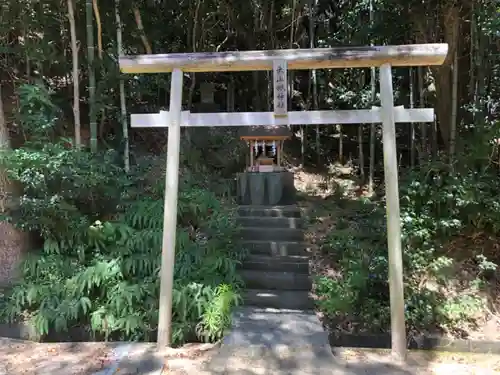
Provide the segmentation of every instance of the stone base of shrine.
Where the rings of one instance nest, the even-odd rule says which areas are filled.
[[[294,184],[294,173],[286,171],[278,172],[249,172],[239,173],[237,177],[237,194],[238,204],[243,205],[290,205],[296,203],[296,190]]]

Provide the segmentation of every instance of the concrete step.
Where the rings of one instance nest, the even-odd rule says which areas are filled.
[[[286,291],[274,290],[252,289],[247,289],[244,293],[243,298],[245,306],[254,306],[264,308],[289,309],[292,310],[314,310],[314,302],[310,297],[308,291]]]
[[[343,375],[352,374],[347,368],[334,357],[328,340],[328,336],[314,312],[279,310],[242,307],[233,314],[233,325],[229,334],[224,337],[220,350],[207,364],[206,371],[212,374],[240,375],[247,374],[302,375]]]
[[[238,211],[239,216],[243,217],[246,216],[272,217],[301,217],[301,209],[297,206],[294,205],[290,206],[239,206]]]
[[[254,227],[245,227],[240,230],[241,238],[245,240],[274,241],[304,241],[304,234],[301,229],[287,228],[276,228]]]
[[[306,244],[302,242],[298,241],[267,241],[251,240],[249,241],[242,241],[241,246],[249,250],[250,254],[257,254],[271,256],[286,256],[307,255]]]
[[[242,268],[248,270],[271,271],[279,271],[309,274],[309,256],[298,256],[274,257],[263,255],[250,255],[243,263]]]
[[[298,290],[309,291],[312,287],[312,283],[308,274],[298,274],[291,272],[282,272],[246,270],[240,270],[240,274],[245,284],[246,288],[251,289],[289,290]]]
[[[238,224],[242,227],[257,227],[278,228],[282,228],[303,229],[303,222],[301,218],[291,217],[282,217],[244,216],[237,219]]]

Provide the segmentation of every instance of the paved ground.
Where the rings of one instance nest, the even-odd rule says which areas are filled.
[[[351,349],[331,349],[324,331],[314,312],[243,308],[235,313],[233,328],[220,345],[202,344],[192,344],[181,348],[158,351],[155,344],[108,343],[56,344],[39,344],[14,340],[0,339],[0,375],[149,375],[330,375],[487,375],[500,374],[500,356],[450,353],[412,352],[406,365],[396,365],[386,351]]]
[[[335,351],[335,359],[323,373],[335,375],[480,375],[500,375],[500,357],[492,355],[422,352],[410,352],[407,365],[397,365],[391,359],[388,351],[381,350],[377,351],[358,349],[340,349]],[[122,366],[116,374],[167,375],[211,375],[234,374],[250,375],[277,374],[312,374],[308,371],[309,366],[308,359],[300,355],[291,356],[284,351],[251,358],[246,352],[241,356],[233,356],[226,358],[222,364],[213,362],[222,359],[217,348],[213,348],[195,358],[179,356],[172,352],[166,354],[150,353],[146,350],[145,355],[137,355],[129,359],[130,368],[126,365]]]
[[[220,347],[208,344],[193,344],[180,348],[157,352],[154,344],[120,344],[114,348],[94,343],[72,344],[40,344],[0,339],[0,375],[17,375],[21,374],[38,375],[172,375],[200,375],[237,374],[247,375],[283,373],[287,374],[304,373],[300,370],[302,361],[307,365],[307,359],[300,355],[291,356],[282,349],[261,358],[248,356],[247,352],[240,357],[235,355],[225,358],[222,368],[214,369],[214,360],[221,360]],[[335,349],[334,364],[327,373],[335,375],[465,375],[500,375],[500,356],[495,355],[427,352],[410,352],[408,364],[404,366],[398,366],[391,361],[388,351],[381,350],[343,349]],[[120,352],[124,355],[121,361],[117,362]],[[229,355],[227,350],[224,355]]]
[[[183,372],[187,374],[238,375],[262,374],[287,375],[301,374],[306,375],[351,375],[350,371],[333,356],[326,333],[314,312],[249,308],[241,308],[235,313],[232,330],[224,339],[220,347],[203,361],[194,361],[190,364],[180,358],[171,358],[165,361],[165,353],[156,353],[154,346],[136,346],[119,365],[120,374],[158,375],[162,374],[179,374]],[[102,371],[99,375],[111,375]]]
[[[214,374],[289,374],[335,374],[339,366],[331,352],[327,335],[314,312],[249,308],[240,308],[235,314],[231,332],[225,337],[220,350],[208,364],[207,369]]]

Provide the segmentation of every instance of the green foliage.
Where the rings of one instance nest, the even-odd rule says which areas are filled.
[[[65,141],[47,142],[28,142],[26,146],[13,151],[3,158],[11,179],[22,187],[21,197],[17,203],[18,210],[9,218],[23,229],[40,234],[42,247],[30,254],[23,265],[23,279],[6,297],[3,313],[9,320],[29,319],[40,336],[46,335],[53,330],[64,331],[74,326],[90,326],[94,333],[107,339],[150,339],[156,330],[158,316],[159,274],[163,223],[163,185],[156,183],[152,187],[144,176],[151,171],[141,167],[127,175],[113,163],[113,153],[93,154],[67,147]],[[237,230],[231,207],[222,202],[191,174],[185,173],[180,184],[173,303],[173,341],[177,343],[190,339],[196,334],[201,340],[218,340],[229,325],[232,307],[239,303],[239,289],[241,282],[236,273],[236,267],[244,254],[234,248],[233,239]],[[51,116],[41,117],[40,112],[21,106],[23,124],[38,124],[48,131],[54,122]],[[30,99],[36,109],[51,101],[33,95]]]
[[[60,113],[59,109],[54,105],[51,97],[52,93],[44,84],[40,83],[35,85],[25,84],[21,85],[18,92],[19,96],[19,119],[25,132],[29,136],[31,141],[42,142],[48,139],[50,134],[54,129]]]
[[[401,211],[405,274],[406,315],[410,328],[418,331],[439,330],[454,332],[470,328],[484,312],[487,278],[496,270],[498,257],[493,250],[494,239],[500,234],[500,207],[498,203],[497,194],[500,184],[494,170],[477,172],[463,164],[462,170],[453,170],[444,163],[435,163],[409,173],[401,188]],[[360,325],[359,330],[388,330],[390,320],[388,282],[388,265],[384,211],[383,202],[344,202],[335,209],[339,217],[335,228],[328,236],[323,250],[332,257],[341,274],[336,278],[321,276],[316,279],[316,289],[320,297],[319,308],[332,317],[356,320]]]

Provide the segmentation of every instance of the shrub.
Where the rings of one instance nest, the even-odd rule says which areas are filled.
[[[115,162],[117,158],[113,151],[96,154],[68,147],[66,140],[52,140],[49,130],[54,123],[54,109],[47,98],[48,92],[24,87],[25,91],[41,93],[41,99],[37,103],[37,96],[29,96],[38,113],[32,118],[32,105],[22,106],[29,109],[20,114],[31,130],[35,121],[44,122],[44,133],[32,132],[32,138],[22,147],[4,156],[3,161],[12,180],[22,187],[16,210],[7,218],[24,230],[38,233],[42,247],[28,255],[22,267],[23,279],[7,294],[2,313],[10,320],[28,319],[41,337],[54,330],[65,331],[74,326],[90,327],[93,332],[107,339],[150,339],[155,333],[158,317],[159,273],[163,220],[163,185],[156,183],[152,185],[145,177],[151,170],[140,164],[128,175]],[[244,254],[234,248],[233,239],[237,231],[230,202],[223,202],[207,189],[206,183],[185,171],[180,183],[176,253],[173,299],[173,341],[177,343],[190,339],[195,333],[201,340],[210,341],[220,338],[230,322],[231,308],[239,302],[240,281],[235,270]]]
[[[497,201],[497,192],[500,187],[495,171],[483,171],[479,173],[469,167],[454,171],[445,164],[435,163],[410,172],[403,181],[400,194],[405,278],[406,317],[410,329],[419,331],[442,330],[455,333],[469,329],[484,313],[487,277],[498,266],[494,262],[499,257],[492,253],[488,253],[488,241],[476,245],[470,239],[497,237],[500,229],[500,206]],[[346,204],[342,204],[335,208],[339,218],[335,229],[330,232],[324,244],[324,251],[330,255],[339,271],[338,278],[323,276],[316,277],[316,289],[320,297],[319,308],[331,317],[353,319],[358,323],[358,329],[376,331],[388,329],[390,320],[388,281],[388,264],[386,238],[384,202],[363,203],[359,201],[354,208],[342,209]]]

